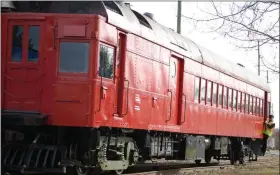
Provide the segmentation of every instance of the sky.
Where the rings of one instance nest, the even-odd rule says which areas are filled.
[[[217,35],[213,33],[200,32],[196,30],[183,18],[182,19],[181,34],[191,39],[195,42],[201,45],[231,61],[241,63],[248,69],[253,72],[258,73],[256,68],[258,55],[257,50],[247,51],[242,50],[235,47],[229,39],[222,37],[217,37]],[[165,26],[174,29],[176,32],[177,18],[176,20],[177,12],[177,2],[130,2],[131,8],[143,14],[146,12],[153,13],[156,21],[161,24]],[[274,120],[278,129],[279,127],[279,77],[271,76],[269,84],[272,92],[271,91],[272,102],[274,106]],[[201,16],[204,14],[200,11],[197,6],[197,2],[182,2],[182,14],[185,16],[191,16],[194,14]],[[266,48],[261,48],[260,53],[266,56],[272,52]],[[266,73],[260,72],[262,77],[266,78]],[[279,51],[277,54],[279,55]],[[278,18],[278,16],[275,17]]]

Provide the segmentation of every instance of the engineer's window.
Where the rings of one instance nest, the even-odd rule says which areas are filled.
[[[201,80],[200,95],[200,102],[205,102],[205,92],[206,84],[206,80],[202,79]]]
[[[211,104],[211,97],[212,93],[211,95],[212,89],[212,82],[211,81],[207,81],[207,103],[210,104]]]
[[[39,44],[40,30],[40,26],[30,26],[28,32],[28,61],[31,62],[36,62],[38,61],[39,53]]]
[[[22,61],[22,48],[23,34],[23,30],[24,30],[23,26],[13,26],[12,39],[12,58],[11,58],[13,62],[18,62]]]
[[[114,56],[114,48],[103,44],[100,45],[99,57],[98,74],[100,77],[109,78],[109,79],[113,78],[113,74]]]
[[[59,67],[59,71],[62,72],[66,72],[83,73],[87,73],[88,71],[89,48],[89,43],[83,42],[61,42],[60,45]]]
[[[217,84],[215,83],[213,83],[213,93],[212,97],[213,101],[213,105],[216,105],[217,103]]]

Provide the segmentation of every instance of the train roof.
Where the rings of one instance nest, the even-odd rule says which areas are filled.
[[[131,9],[129,5],[122,1],[114,2],[116,1],[80,1],[76,2],[54,1],[50,1],[38,3],[40,8],[32,9],[30,4],[34,2],[22,2],[14,2],[18,12],[21,11],[52,13],[64,13],[87,14],[96,14],[106,18],[107,22],[118,27],[152,41],[156,41],[162,45],[171,49],[202,64],[206,65],[238,79],[249,83],[266,91],[270,92],[270,88],[264,79],[234,62],[232,62],[216,54],[194,42],[190,39],[181,35],[170,29],[158,23],[149,15],[143,15]]]
[[[181,35],[170,29],[160,24],[155,21],[150,17],[139,13],[133,10],[127,5],[123,3],[115,3],[118,7],[122,14],[118,12],[112,13],[113,10],[109,3],[105,1],[105,6],[107,11],[108,17],[108,22],[123,27],[127,30],[131,31],[139,35],[155,35],[149,37],[164,40],[166,40],[162,42],[170,42],[169,47],[178,47],[184,50],[185,56],[189,57],[194,60],[220,71],[244,81],[252,84],[262,89],[270,92],[270,87],[263,78],[257,75],[241,66],[236,63],[230,61],[214,53],[200,45],[194,42],[190,39]],[[125,20],[130,23],[126,25],[119,22],[121,17],[125,18]],[[150,30],[151,34],[147,34],[146,30]]]

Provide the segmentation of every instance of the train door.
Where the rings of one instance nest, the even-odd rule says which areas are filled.
[[[168,92],[170,101],[167,107],[168,109],[168,113],[166,122],[169,124],[174,125],[178,125],[182,122],[179,121],[181,120],[180,115],[180,106],[182,99],[180,95],[181,86],[180,81],[181,73],[180,66],[181,68],[179,59],[175,58],[176,57],[172,57],[170,58],[169,77],[169,87]]]
[[[29,111],[35,112],[40,111],[41,98],[42,88],[42,79],[43,75],[42,66],[43,61],[42,58],[42,41],[44,41],[44,36],[43,32],[44,28],[43,24],[43,20],[34,21],[29,19],[30,20],[8,20],[7,27],[7,42],[1,44],[7,44],[6,49],[6,55],[1,59],[5,59],[6,68],[4,71],[4,82],[2,86],[4,90],[4,94],[3,107],[6,110]]]
[[[122,117],[127,113],[127,109],[128,110],[126,105],[124,105],[124,84],[125,82],[129,83],[128,80],[125,80],[125,66],[126,52],[126,48],[127,38],[126,34],[120,32],[118,38],[118,50],[116,60],[115,80],[115,84],[116,88],[115,87],[115,92],[114,109],[115,113],[114,115],[118,117]]]

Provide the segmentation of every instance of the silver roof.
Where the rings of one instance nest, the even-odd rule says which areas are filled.
[[[170,48],[174,51],[210,67],[223,72],[231,76],[246,82],[248,82],[253,85],[269,92],[270,92],[270,87],[263,78],[240,66],[235,63],[228,60],[195,43],[190,39],[181,35],[170,29],[160,24],[146,16],[142,15],[151,27],[151,29],[140,24],[138,19],[130,8],[126,6],[116,3],[122,13],[122,15],[115,13],[107,8],[106,10],[108,14],[108,22],[125,29],[140,36],[142,36],[150,40],[155,41],[159,41],[166,47]]]

